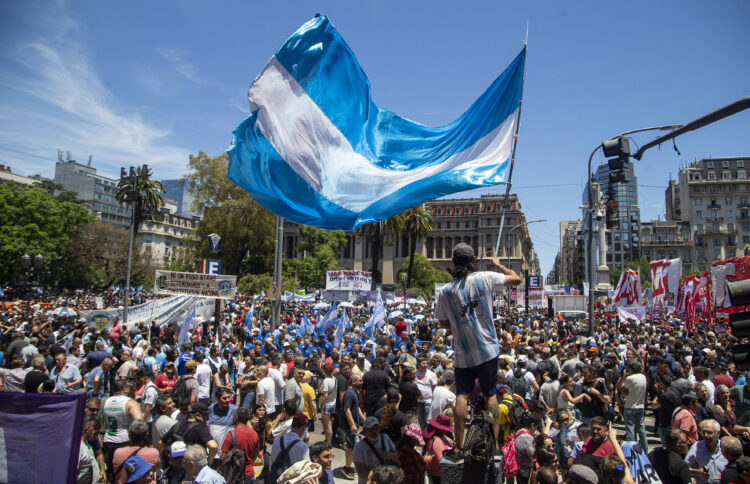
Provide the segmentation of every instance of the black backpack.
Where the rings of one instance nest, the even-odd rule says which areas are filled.
[[[268,482],[270,484],[276,484],[279,478],[283,473],[286,470],[292,465],[291,459],[289,452],[291,449],[298,441],[295,440],[285,447],[284,444],[283,435],[280,441],[280,451],[276,459],[271,465],[269,475],[264,482]]]
[[[188,395],[188,391],[186,387],[186,380],[195,378],[191,376],[184,376],[179,378],[178,379],[170,392],[170,396],[172,400],[176,402],[180,399]]]
[[[245,451],[237,447],[237,441],[234,429],[229,432],[232,439],[232,448],[222,458],[216,470],[221,475],[225,478],[227,484],[244,484],[245,478],[246,456]]]
[[[487,411],[478,411],[474,416],[467,430],[464,447],[465,462],[469,464],[482,465],[489,465],[494,454],[495,444],[495,440],[493,430],[493,418],[491,413]]]
[[[512,403],[503,398],[499,401],[499,405],[505,405],[508,409],[508,415],[510,423],[511,432],[514,432],[519,429],[522,416],[528,414],[529,411],[524,399],[517,394],[511,393]]]
[[[527,371],[526,369],[522,374],[518,375],[511,379],[510,386],[512,392],[519,395],[523,395],[525,398],[526,392],[526,386],[524,377]]]

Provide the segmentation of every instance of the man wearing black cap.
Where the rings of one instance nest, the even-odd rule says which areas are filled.
[[[494,266],[500,273],[489,271],[475,272],[472,265],[475,260],[474,251],[468,244],[460,243],[453,248],[452,259],[454,267],[453,272],[454,279],[438,291],[434,315],[439,321],[441,328],[449,329],[453,335],[455,358],[456,391],[457,395],[455,427],[456,433],[456,448],[462,450],[468,398],[473,389],[475,378],[479,379],[481,392],[489,398],[489,408],[497,410],[498,406],[495,395],[498,363],[499,347],[492,311],[492,293],[501,291],[504,286],[515,286],[521,283],[521,279],[516,272],[501,265],[499,258],[491,259]]]

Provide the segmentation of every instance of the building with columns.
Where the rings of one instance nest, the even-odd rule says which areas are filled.
[[[435,268],[446,269],[452,268],[451,255],[452,247],[461,242],[467,243],[473,247],[477,258],[476,270],[487,270],[492,267],[490,259],[493,257],[497,240],[504,196],[500,195],[484,195],[478,198],[458,199],[439,199],[425,203],[426,207],[433,215],[433,230],[428,236],[417,241],[416,251],[425,256]],[[517,195],[511,194],[499,246],[499,253],[502,263],[522,275],[526,271],[534,276],[540,274],[539,261],[529,234],[524,213]],[[381,262],[382,282],[385,288],[397,286],[396,276],[408,255],[410,238],[405,235],[397,235],[386,239],[382,248]],[[365,243],[364,238],[351,231],[346,231],[347,243],[339,255],[339,263],[347,269],[358,270],[370,270],[373,246]],[[286,221],[284,227],[284,258],[302,258],[305,254],[297,253],[295,248],[300,239],[299,225]]]

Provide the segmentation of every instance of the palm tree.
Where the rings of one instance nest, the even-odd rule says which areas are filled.
[[[407,287],[411,287],[411,283],[413,271],[414,256],[416,249],[416,241],[426,236],[432,231],[433,217],[431,212],[426,209],[424,205],[419,205],[403,212],[398,215],[401,218],[400,233],[410,236],[409,259],[409,265],[407,275]]]
[[[147,164],[141,167],[136,167],[134,171],[134,177],[125,176],[121,176],[117,186],[118,190],[116,197],[120,203],[132,202],[131,208],[133,211],[134,229],[134,239],[142,222],[146,220],[151,220],[158,212],[164,203],[162,194],[167,191],[165,186],[157,180],[151,180],[152,172]]]
[[[363,225],[355,230],[355,234],[364,238],[366,244],[373,243],[373,251],[371,259],[371,266],[370,271],[373,276],[373,283],[377,285],[382,282],[382,275],[379,268],[384,238],[385,239],[389,238],[400,232],[402,214],[397,214],[392,217],[383,221],[375,222]]]

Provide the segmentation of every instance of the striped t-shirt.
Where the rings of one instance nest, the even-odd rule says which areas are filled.
[[[493,320],[492,293],[500,291],[505,283],[505,275],[494,272],[473,272],[464,279],[454,279],[438,291],[434,315],[439,320],[446,320],[450,322],[455,354],[455,368],[469,368],[477,366],[498,356],[499,348],[497,336]]]

